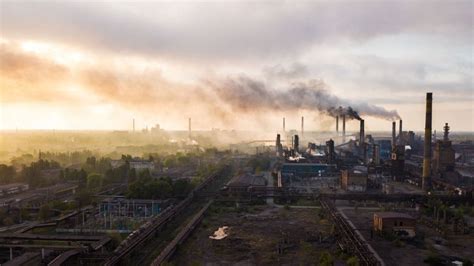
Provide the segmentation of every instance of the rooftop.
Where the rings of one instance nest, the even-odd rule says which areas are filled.
[[[407,213],[391,212],[376,212],[378,213],[374,213],[374,217],[375,216],[382,218],[401,218],[412,219],[416,219],[410,215],[406,214]]]
[[[260,175],[244,174],[242,175],[236,176],[232,178],[228,184],[230,186],[266,186],[266,179],[262,176]]]

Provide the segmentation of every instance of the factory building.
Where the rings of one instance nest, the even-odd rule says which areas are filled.
[[[362,169],[358,167],[355,168],[350,170],[342,170],[341,173],[341,188],[344,190],[354,192],[362,192],[366,191],[367,187],[367,184],[368,176],[367,172]]]
[[[263,175],[257,175],[246,173],[245,174],[234,176],[227,184],[224,189],[229,196],[234,196],[238,197],[246,195],[250,192],[254,193],[260,191],[264,194],[265,193],[265,189],[267,185],[267,181]]]
[[[373,219],[373,230],[376,232],[393,232],[398,233],[402,231],[409,237],[415,237],[416,219],[409,215],[404,213],[390,212],[379,212],[374,214]]]
[[[405,157],[405,146],[403,145],[395,145],[393,149],[391,159],[390,161],[391,165],[391,172],[392,180],[397,181],[403,181],[404,177]]]
[[[318,178],[323,179],[327,177],[333,179],[336,175],[336,166],[334,165],[315,163],[283,163],[278,173],[278,186],[289,186],[293,183],[306,179],[308,180]]]
[[[449,139],[449,127],[447,122],[444,127],[444,136],[443,140],[438,140],[435,145],[433,165],[433,169],[435,173],[450,172],[454,170],[455,164],[455,152]]]

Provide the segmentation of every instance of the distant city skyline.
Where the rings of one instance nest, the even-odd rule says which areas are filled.
[[[299,129],[301,116],[305,116],[305,129],[310,130],[335,130],[335,119],[329,116],[328,107],[351,106],[362,115],[366,122],[366,131],[389,131],[397,113],[403,120],[405,130],[422,131],[424,126],[425,92],[433,92],[433,128],[440,132],[447,121],[453,131],[474,131],[473,14],[473,1],[367,1],[267,2],[263,3],[251,2],[149,2],[135,3],[89,2],[56,3],[50,2],[20,2],[0,1],[0,129],[131,130],[134,117],[137,129],[160,124],[162,128],[187,130],[187,118],[192,116],[194,129],[280,130],[282,117],[286,117],[287,129]],[[358,131],[359,123],[349,122],[348,130]]]

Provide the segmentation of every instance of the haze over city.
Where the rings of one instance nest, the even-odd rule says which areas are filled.
[[[441,131],[445,121],[458,131],[474,131],[473,48],[473,1],[366,1],[362,3],[346,1],[286,2],[143,2],[139,3],[85,2],[18,2],[2,1],[0,7],[0,129],[130,130],[134,118],[139,129],[159,123],[165,129],[187,129],[187,118],[192,116],[194,129],[275,130],[281,128],[281,117],[287,117],[287,128],[299,128],[299,116],[306,116],[308,130],[334,130],[334,119],[329,115],[328,108],[351,107],[363,117],[369,130],[389,130],[392,120],[403,118],[407,127],[422,131],[424,115],[424,92],[434,92],[433,126]],[[358,123],[348,123],[348,130],[358,130]]]
[[[474,261],[474,13],[474,1],[455,0],[213,1],[22,1],[0,0],[0,265],[182,266],[211,265],[424,266],[472,266]]]

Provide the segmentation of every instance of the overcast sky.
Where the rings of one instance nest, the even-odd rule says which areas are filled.
[[[352,107],[366,119],[367,130],[390,130],[390,121],[402,116],[406,128],[420,130],[424,127],[424,101],[427,90],[434,93],[434,127],[440,129],[448,121],[453,131],[474,131],[473,46],[474,42],[473,1],[368,1],[364,1],[264,2],[152,2],[132,3],[92,2],[0,1],[0,78],[1,128],[110,129],[129,129],[133,117],[140,128],[157,123],[168,129],[185,129],[187,117],[192,117],[196,128],[279,129],[282,115],[286,117],[290,127],[298,128],[299,116],[305,115],[308,129],[326,129],[334,127],[326,109],[334,106]],[[357,128],[357,123],[351,123],[350,128]]]

